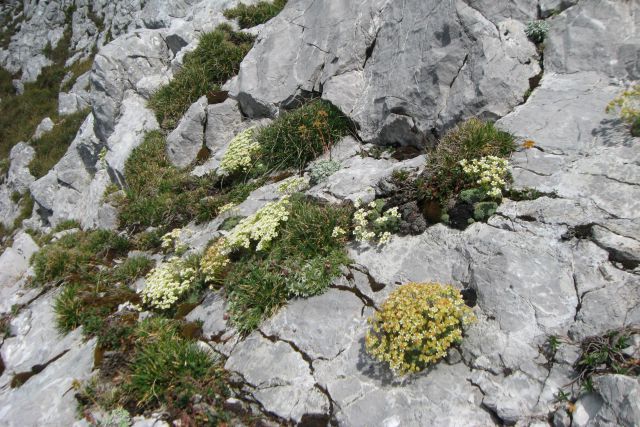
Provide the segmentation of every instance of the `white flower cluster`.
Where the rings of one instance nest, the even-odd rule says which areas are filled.
[[[498,199],[502,197],[502,191],[506,184],[506,179],[508,172],[508,160],[493,156],[487,156],[479,159],[475,159],[470,162],[465,159],[459,162],[462,167],[464,172],[472,179],[476,180],[476,183],[486,190],[489,196]]]
[[[309,188],[309,180],[304,177],[298,177],[294,176],[286,179],[277,187],[277,193],[285,195],[290,195],[299,192],[301,192]]]
[[[261,149],[260,144],[253,138],[254,132],[254,128],[250,128],[235,136],[231,142],[220,164],[220,170],[226,173],[233,173],[240,170],[247,171],[251,165],[254,157]]]
[[[191,230],[187,229],[176,228],[162,236],[161,241],[161,245],[162,249],[166,252],[173,251],[176,253],[184,253],[188,247],[183,243],[181,243],[179,239],[182,233],[191,234]]]
[[[354,228],[354,236],[356,240],[362,242],[377,239],[379,245],[384,245],[391,239],[391,231],[396,230],[401,216],[396,206],[384,212],[382,211],[384,203],[380,200],[372,201],[365,207],[361,207],[361,202],[359,199],[355,204],[357,210],[354,214],[353,220]]]
[[[177,257],[172,257],[168,261],[153,269],[146,277],[146,285],[141,294],[143,303],[153,308],[164,310],[171,308],[179,299],[183,295],[190,290],[195,283],[197,275],[197,271],[193,268],[187,266],[183,260]]]
[[[226,246],[227,250],[232,250],[238,248],[244,248],[248,249],[253,241],[257,242],[256,250],[259,251],[266,248],[273,239],[278,236],[278,229],[281,223],[287,221],[289,217],[290,203],[289,196],[285,196],[278,201],[268,203],[253,215],[243,219],[228,235]]]
[[[335,226],[332,232],[332,237],[335,238],[340,238],[346,235],[347,233],[348,232],[341,227],[339,226]]]

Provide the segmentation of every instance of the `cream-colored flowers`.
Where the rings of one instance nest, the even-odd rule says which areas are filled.
[[[396,206],[383,212],[384,201],[376,200],[371,202],[362,208],[362,202],[358,199],[355,204],[357,211],[354,213],[353,220],[354,229],[353,233],[356,240],[360,242],[377,240],[378,245],[384,245],[391,239],[391,232],[396,230],[401,216]]]
[[[309,188],[309,180],[304,177],[298,177],[294,176],[286,179],[277,187],[278,194],[289,195],[303,191]]]
[[[220,164],[220,169],[223,173],[228,174],[240,171],[247,171],[252,164],[254,158],[261,148],[259,143],[254,138],[254,128],[250,128],[235,136],[231,142]]]
[[[449,347],[462,339],[462,326],[473,322],[475,318],[471,310],[466,306],[459,292],[451,286],[444,286],[437,283],[409,283],[392,292],[381,308],[369,321],[372,327],[366,336],[365,342],[367,351],[380,361],[387,362],[393,371],[401,375],[419,371],[436,362],[445,356]]]
[[[180,258],[172,256],[169,260],[155,268],[146,276],[146,285],[141,294],[142,301],[146,305],[156,309],[165,310],[170,308],[187,292],[196,284],[197,272],[194,268],[188,266],[186,262]]]
[[[227,251],[239,248],[243,248],[248,249],[252,242],[257,242],[256,249],[259,251],[267,248],[270,242],[278,236],[278,229],[280,224],[288,220],[289,216],[290,203],[289,196],[285,196],[278,201],[268,203],[254,214],[242,220],[229,234],[226,239],[227,242],[225,246]]]
[[[226,245],[226,240],[223,238],[219,239],[210,246],[205,253],[200,262],[200,269],[206,282],[210,284],[214,284],[220,282],[223,274],[230,261],[225,251]]]
[[[470,162],[465,159],[459,162],[462,167],[465,174],[475,181],[478,185],[485,189],[488,196],[498,199],[502,197],[502,191],[506,184],[506,178],[508,174],[508,160],[495,156],[487,156],[479,159],[474,159]]]
[[[176,228],[162,236],[161,241],[161,245],[162,249],[166,252],[172,251],[178,254],[184,253],[188,247],[183,243],[179,240],[182,234],[190,235],[192,230],[179,228]]]

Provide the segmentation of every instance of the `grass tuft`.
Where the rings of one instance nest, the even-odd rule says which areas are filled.
[[[189,107],[194,102],[200,97],[210,92],[219,90],[219,87],[238,72],[241,61],[251,48],[254,40],[253,36],[233,31],[229,25],[224,24],[219,26],[213,31],[202,35],[197,48],[192,52],[185,55],[183,67],[168,84],[159,89],[150,99],[149,106],[155,111],[158,121],[164,129],[173,129]]]
[[[261,1],[254,5],[246,5],[241,3],[234,8],[228,9],[224,12],[224,16],[228,19],[237,19],[241,29],[251,28],[261,24],[265,23],[277,15],[284,7],[287,3],[287,0],[274,0],[273,2]]]

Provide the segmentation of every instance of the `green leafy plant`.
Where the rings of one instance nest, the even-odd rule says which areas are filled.
[[[460,292],[451,286],[444,286],[437,283],[410,283],[400,287],[391,293],[380,309],[369,321],[372,327],[365,337],[366,350],[375,358],[388,364],[394,372],[401,375],[420,371],[444,357],[449,347],[462,340],[462,327],[475,319],[471,311],[465,305]]]
[[[632,136],[636,137],[640,137],[640,84],[636,84],[622,93],[608,104],[606,110],[608,113],[617,112],[623,121],[630,126]]]
[[[624,329],[612,330],[602,335],[589,337],[583,340],[581,344],[582,353],[575,365],[576,370],[578,374],[577,380],[580,385],[588,389],[593,389],[591,380],[593,376],[607,373],[611,373],[636,376],[640,375],[640,360],[637,354],[633,355],[628,354],[622,351],[631,344],[631,336],[640,334],[640,328],[622,328]]]
[[[277,238],[271,240],[267,251],[241,250],[232,254],[228,272],[223,282],[229,301],[229,312],[231,320],[241,333],[248,333],[255,329],[263,319],[269,316],[286,302],[288,297],[315,295],[324,291],[339,272],[339,267],[349,262],[344,246],[344,240],[332,237],[333,230],[337,227],[349,228],[351,210],[347,207],[340,207],[320,204],[297,194],[291,196],[288,208],[288,219],[280,224],[277,230]]]
[[[340,169],[340,163],[336,161],[332,160],[322,160],[315,163],[311,169],[310,174],[310,184],[315,185],[324,181]]]
[[[228,19],[237,19],[241,29],[251,28],[264,23],[276,16],[284,7],[288,0],[274,0],[273,2],[261,1],[253,5],[246,5],[242,3],[235,7],[227,10],[224,12],[224,16]]]
[[[525,29],[525,33],[530,40],[537,44],[542,43],[546,37],[550,28],[548,22],[541,20],[535,21],[530,21],[527,25]]]
[[[434,151],[430,153],[419,189],[419,194],[428,200],[437,200],[443,207],[462,190],[470,186],[460,162],[464,161],[468,162],[490,156],[501,158],[506,158],[516,149],[515,140],[512,135],[496,128],[493,123],[487,122],[472,118],[452,129],[442,138]]]
[[[202,34],[197,49],[185,55],[183,67],[168,84],[159,89],[150,99],[149,105],[155,112],[162,127],[166,129],[173,129],[191,104],[203,95],[219,90],[220,86],[239,71],[240,63],[253,45],[253,36],[239,32],[235,32],[228,24],[221,24],[213,32]]]

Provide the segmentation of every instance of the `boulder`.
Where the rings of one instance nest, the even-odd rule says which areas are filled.
[[[170,133],[167,138],[167,155],[172,164],[177,167],[183,168],[195,161],[198,154],[204,145],[205,128],[207,121],[207,98],[204,96],[191,105],[179,122],[175,130]]]
[[[280,15],[265,25],[255,46],[242,63],[234,93],[244,113],[251,117],[274,116],[281,109],[295,107],[302,98],[313,92],[319,93],[344,111],[360,125],[359,135],[366,141],[389,143],[422,145],[432,138],[432,129],[438,132],[451,126],[462,118],[477,115],[488,118],[502,117],[522,101],[530,79],[540,71],[534,46],[526,39],[523,23],[498,16],[493,23],[479,11],[461,1],[450,2],[422,1],[395,3],[372,0],[363,4],[347,3],[340,5],[305,0],[289,3]],[[503,11],[510,8],[511,2],[481,2]]]
[[[44,134],[50,131],[54,128],[54,123],[49,117],[45,117],[40,123],[36,128],[36,129],[32,138],[34,140],[41,138]]]

